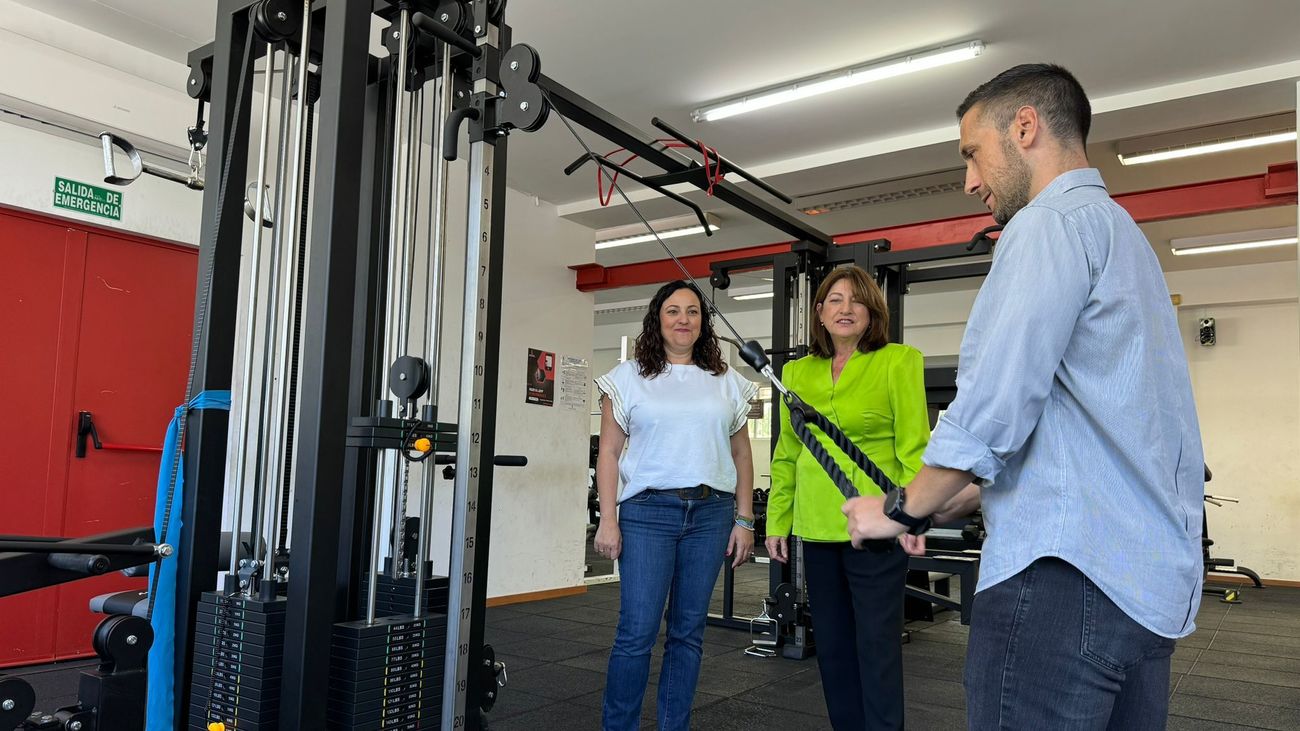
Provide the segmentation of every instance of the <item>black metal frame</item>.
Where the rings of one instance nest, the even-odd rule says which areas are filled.
[[[361,235],[362,176],[355,173],[361,168],[364,146],[357,143],[365,129],[365,100],[371,65],[369,52],[371,3],[358,0],[343,3],[333,0],[325,12],[319,111],[315,142],[318,151],[311,241],[305,266],[312,291],[304,299],[296,454],[297,475],[294,487],[293,541],[288,574],[301,580],[289,582],[284,651],[280,724],[286,728],[317,728],[325,725],[325,709],[318,694],[329,685],[330,651],[321,638],[329,636],[334,624],[347,617],[346,589],[356,578],[342,585],[322,579],[339,575],[339,545],[346,526],[353,526],[357,485],[341,481],[345,466],[345,437],[349,414],[348,393],[354,379],[350,359],[334,355],[353,351],[358,249],[374,245],[372,237]]]
[[[321,99],[316,117],[314,201],[301,346],[300,396],[290,576],[305,577],[288,585],[280,724],[287,728],[323,727],[325,709],[317,694],[328,685],[330,659],[328,637],[333,624],[352,616],[369,559],[365,541],[374,504],[374,451],[344,448],[349,418],[374,411],[385,365],[378,362],[383,325],[386,221],[385,181],[391,173],[385,145],[391,124],[390,60],[370,57],[371,16],[391,17],[394,5],[384,0],[316,0],[311,60],[320,64]],[[244,223],[242,201],[250,138],[246,121],[251,111],[251,69],[264,44],[250,40],[252,0],[220,0],[215,41],[190,54],[192,96],[211,101],[211,159],[230,161],[227,168],[212,167],[232,182],[225,187],[209,183],[204,198],[200,268],[212,281],[237,281]],[[201,411],[190,413],[178,587],[175,716],[178,729],[188,722],[195,615],[201,594],[216,587],[226,452],[227,412]],[[234,287],[200,287],[196,311],[194,392],[231,387],[237,305]],[[482,443],[477,520],[479,541],[486,547],[490,516],[496,383],[488,378]],[[485,549],[476,555],[471,618],[471,662],[481,664],[488,554]],[[501,267],[490,271],[485,370],[495,374],[499,352]],[[491,185],[495,199],[505,201],[505,143],[486,127],[477,133],[497,147],[497,174]],[[458,86],[473,76],[494,78],[498,69],[454,54]],[[494,260],[501,261],[505,208],[498,205],[491,212]],[[485,692],[483,675],[470,675],[469,698]],[[482,16],[502,3],[479,0],[469,5]],[[477,728],[477,701],[468,703],[467,728]],[[412,9],[432,9],[433,3],[415,2]],[[243,93],[235,85],[244,71]]]
[[[371,16],[391,17],[395,0],[317,0],[310,56],[321,66],[313,218],[306,267],[295,459],[296,469],[279,723],[292,729],[324,726],[326,710],[316,694],[328,685],[331,626],[351,617],[370,558],[362,540],[375,506],[374,451],[344,449],[349,420],[375,410],[384,366],[376,356],[383,326],[386,214],[382,182],[392,173],[384,140],[391,126],[388,84],[394,64],[368,55]],[[535,93],[575,123],[634,152],[664,172],[642,178],[657,189],[673,182],[690,182],[757,219],[809,243],[792,265],[807,271],[810,256],[822,257],[830,248],[830,238],[787,209],[717,177],[717,168],[740,175],[789,204],[789,199],[708,147],[705,164],[660,148],[650,136],[539,72],[522,81],[505,70],[503,54],[510,47],[510,28],[501,22],[502,0],[409,0],[405,6],[420,14],[455,6],[474,33],[439,28],[426,14],[415,27],[455,46],[441,58],[422,56],[420,64],[455,63],[458,83],[471,91],[448,124],[469,120],[472,154],[490,155],[491,179],[477,169],[484,210],[482,251],[489,261],[481,283],[479,376],[498,372],[507,144],[505,132],[539,128],[545,117],[515,126],[496,92],[499,87],[526,96]],[[243,228],[242,199],[248,159],[253,64],[265,45],[254,41],[253,0],[219,0],[216,40],[190,55],[192,96],[211,101],[210,144],[218,163],[205,191],[200,255],[201,283],[238,281]],[[458,496],[465,480],[472,480],[464,506],[469,551],[453,546],[453,562],[461,554],[468,595],[457,604],[460,582],[453,582],[451,610],[467,624],[468,642],[457,648],[449,620],[449,657],[466,656],[469,672],[444,692],[444,710],[457,694],[454,727],[479,728],[479,706],[489,705],[495,688],[491,650],[483,645],[496,409],[496,378],[475,382],[475,415],[463,430],[477,447],[467,452],[457,445]],[[187,415],[186,476],[178,580],[176,676],[176,727],[188,722],[195,618],[201,594],[216,587],[226,454],[227,412],[199,411]],[[237,305],[235,288],[200,286],[196,305],[194,393],[231,386]],[[695,144],[657,119],[653,124],[681,141]]]
[[[56,537],[0,535],[0,597],[7,596],[78,580],[113,571],[124,570],[151,563],[157,558],[153,527],[142,527],[115,531],[77,539]]]
[[[822,280],[834,267],[851,263],[873,274],[885,293],[890,316],[890,342],[902,342],[905,296],[913,283],[949,280],[987,275],[990,262],[969,263],[917,269],[917,265],[991,254],[996,239],[989,237],[1001,227],[991,227],[976,233],[969,242],[893,251],[889,241],[882,239],[829,248],[801,241],[792,245],[789,252],[712,262],[710,280],[716,287],[727,288],[733,273],[769,268],[773,271],[772,348],[767,351],[778,378],[785,363],[808,354],[806,343],[791,348],[777,345],[791,342],[790,318],[795,306],[795,279],[807,273],[808,297],[811,301]],[[971,603],[979,561],[934,552],[932,556],[914,557],[909,565],[908,603],[924,602],[960,611],[963,624],[968,623]],[[946,406],[955,396],[956,365],[926,366],[925,381],[930,406]],[[708,621],[711,625],[749,631],[749,621],[734,615],[734,573],[729,564],[724,567],[723,606],[721,615],[709,615]],[[813,646],[810,626],[802,627],[798,621],[781,629],[781,641],[787,648],[787,656],[804,657]],[[928,571],[940,571],[961,577],[959,601],[929,590]],[[793,585],[795,571],[790,565],[772,561],[769,567],[770,598]],[[774,390],[772,397],[772,449],[779,437],[780,423],[776,417],[782,396]],[[922,586],[918,578],[924,571],[927,580]]]
[[[868,246],[826,246],[802,240],[792,245],[790,251],[769,255],[716,262],[711,265],[711,282],[725,289],[733,273],[769,269],[773,272],[772,333],[771,340],[773,347],[767,350],[774,373],[779,377],[785,363],[807,355],[807,343],[795,343],[793,348],[785,346],[791,342],[790,317],[795,305],[797,279],[802,275],[807,275],[806,285],[809,291],[805,296],[810,298],[826,275],[836,267],[847,264],[854,264],[869,271],[872,247]],[[746,631],[750,630],[749,618],[736,617],[734,605],[734,572],[729,563],[724,565],[722,608],[721,614],[710,614],[707,621],[711,625]],[[781,631],[784,650],[802,656],[809,654],[813,645],[811,627],[787,627]],[[774,596],[778,586],[794,585],[794,569],[789,565],[773,561],[769,563],[769,592]],[[782,396],[774,389],[771,399],[773,419],[771,444],[774,451],[780,428],[777,416]],[[795,593],[802,595],[802,586]]]
[[[356,469],[353,451],[343,448],[347,416],[361,400],[355,397],[367,380],[364,374],[354,377],[353,362],[336,354],[354,352],[354,335],[376,318],[373,307],[359,325],[354,319],[357,289],[375,286],[374,268],[360,265],[376,258],[373,230],[379,219],[366,202],[373,187],[358,170],[373,170],[380,155],[355,142],[385,125],[384,113],[369,105],[384,92],[369,50],[372,0],[330,0],[314,9],[312,61],[321,62],[321,93],[316,125],[317,167],[308,276],[312,289],[305,302],[296,459],[298,467],[293,516],[294,549],[289,560],[291,575],[313,578],[289,584],[281,723],[290,728],[324,726],[324,708],[316,694],[328,684],[329,644],[319,641],[344,614],[357,583],[352,561],[369,506],[365,469]],[[219,282],[238,281],[243,227],[243,184],[247,171],[253,66],[264,44],[251,41],[250,0],[220,0],[214,42],[190,53],[191,90],[211,100],[210,160],[230,161],[225,170],[215,166],[204,194],[196,336],[194,391],[231,388],[238,292],[232,287],[202,288],[203,277]],[[176,623],[175,726],[180,729],[188,723],[195,619],[200,595],[215,588],[220,564],[218,542],[223,504],[228,412],[211,410],[189,413]],[[211,178],[228,178],[227,191]],[[236,86],[243,70],[243,93]],[[366,349],[358,337],[355,350]]]
[[[216,42],[190,54],[190,89],[207,90],[210,102],[209,144],[215,163],[209,169],[216,182],[204,188],[199,259],[199,286],[196,294],[193,393],[187,395],[187,400],[204,391],[229,389],[232,378],[238,301],[236,287],[205,287],[203,283],[239,281],[243,224],[242,195],[224,195],[222,180],[233,181],[240,191],[247,172],[249,125],[241,123],[251,112],[254,57],[244,58],[242,49],[252,42],[247,8],[251,3],[239,0],[220,0],[217,13]],[[224,491],[224,478],[229,412],[222,410],[188,411],[185,447],[185,480],[187,487],[182,500],[182,525],[177,550],[178,563],[175,620],[175,729],[187,726],[196,613],[202,593],[216,588]]]
[[[0,697],[5,698],[5,707],[0,710],[0,728],[24,727],[29,714],[58,724],[58,728],[97,728],[109,731],[143,728],[146,684],[145,660],[152,642],[152,630],[148,620],[130,613],[135,603],[130,601],[120,604],[105,594],[105,603],[91,610],[108,614],[92,634],[92,644],[101,660],[100,666],[80,673],[78,703],[48,712],[33,712],[37,700],[34,691],[24,678],[0,675]],[[0,597],[8,596],[101,575],[111,571],[134,569],[154,562],[159,557],[152,526],[120,530],[77,539],[42,536],[0,535]],[[139,598],[138,592],[121,593]]]
[[[656,137],[644,132],[543,74],[535,81],[559,112],[572,121],[662,169],[665,173],[660,176],[648,176],[648,181],[660,187],[679,182],[688,182],[703,190],[710,188],[703,165],[696,161],[663,149],[655,143]],[[728,181],[722,180],[713,185],[714,196],[752,217],[797,239],[828,247],[832,245],[831,237],[791,211],[773,204]],[[651,123],[682,141],[695,142],[657,118]],[[726,169],[740,174],[753,181],[754,177],[719,155],[714,159]],[[764,182],[760,187],[788,202],[789,198]]]

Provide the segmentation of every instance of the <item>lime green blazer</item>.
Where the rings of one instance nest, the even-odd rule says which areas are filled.
[[[853,352],[836,382],[832,382],[831,360],[810,355],[785,365],[780,379],[807,403],[831,420],[894,482],[903,487],[918,473],[930,432],[924,384],[924,362],[921,352],[902,344],[890,344],[870,353]],[[771,462],[771,487],[767,509],[767,535],[776,536],[796,535],[812,541],[848,541],[846,517],[839,511],[845,498],[791,429],[788,411],[782,403],[780,410],[780,434]],[[818,429],[811,429],[862,495],[879,495],[883,491],[834,446]]]

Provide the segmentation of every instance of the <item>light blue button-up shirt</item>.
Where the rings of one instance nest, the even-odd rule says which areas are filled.
[[[1008,223],[997,245],[991,270],[975,301],[961,346],[956,398],[938,424],[922,460],[929,465],[970,471],[983,481],[982,503],[988,529],[977,591],[1006,580],[1040,557],[1058,557],[1077,567],[1138,623],[1164,637],[1182,637],[1194,631],[1202,578],[1203,453],[1186,358],[1164,277],[1151,247],[1129,214],[1110,198],[1096,169],[1075,169],[1057,177]]]

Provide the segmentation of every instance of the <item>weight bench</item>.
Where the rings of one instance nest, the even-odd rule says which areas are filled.
[[[925,556],[911,556],[908,563],[909,577],[905,592],[906,598],[922,604],[929,612],[929,620],[933,619],[932,607],[936,606],[959,612],[961,625],[969,625],[978,576],[980,555],[978,551],[961,551],[929,550]],[[950,592],[950,576],[957,576],[959,580],[958,598],[954,599]],[[936,582],[938,591],[930,589],[933,573],[944,576]],[[925,572],[925,576],[917,580],[914,572]]]

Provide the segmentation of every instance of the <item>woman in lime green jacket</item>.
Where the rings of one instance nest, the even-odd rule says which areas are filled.
[[[901,646],[902,614],[907,557],[897,542],[869,542],[865,550],[855,550],[849,542],[846,519],[840,510],[844,497],[790,427],[788,412],[782,405],[780,436],[772,458],[766,546],[772,559],[788,562],[788,535],[801,537],[813,627],[817,638],[817,656],[829,717],[836,731],[902,728],[904,707]],[[911,347],[888,343],[888,311],[882,291],[864,270],[852,266],[835,269],[818,288],[810,355],[785,365],[781,380],[820,413],[831,419],[895,484],[906,485],[919,469],[929,433],[922,353]],[[813,431],[862,495],[880,495],[882,490],[817,431]]]

